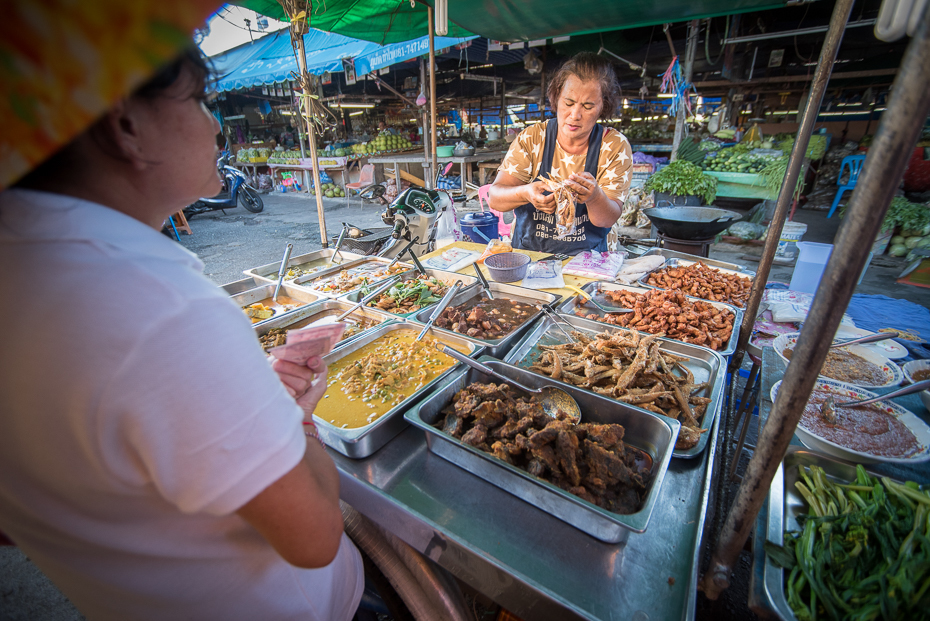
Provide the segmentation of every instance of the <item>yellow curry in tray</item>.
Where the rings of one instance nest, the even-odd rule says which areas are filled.
[[[417,343],[415,331],[402,330],[390,333],[328,365],[328,389],[314,411],[315,416],[339,428],[354,429],[369,425],[457,363],[435,348],[436,339],[429,336]],[[470,353],[468,346],[448,344],[463,353]]]

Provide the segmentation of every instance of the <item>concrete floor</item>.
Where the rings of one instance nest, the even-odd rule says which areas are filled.
[[[299,195],[268,194],[264,196],[265,210],[255,215],[240,208],[198,216],[190,221],[193,235],[181,235],[181,243],[204,261],[206,275],[219,285],[241,279],[243,270],[280,260],[286,243],[294,243],[294,256],[321,248],[315,201]],[[83,618],[66,599],[18,549],[0,547],[0,621],[31,619],[73,621]],[[904,260],[883,257],[872,262],[856,292],[906,299],[926,307],[930,306],[930,289],[895,284],[895,280],[904,267]],[[381,208],[374,204],[363,204],[357,199],[324,199],[326,223],[330,234],[338,232],[343,221],[362,227],[383,226],[379,216]],[[825,219],[826,212],[798,210],[795,220],[809,225],[804,241],[831,243],[842,221],[837,217]],[[742,264],[751,269],[757,268],[761,247],[716,244],[711,251],[711,257]],[[790,282],[793,266],[775,265],[768,280]]]

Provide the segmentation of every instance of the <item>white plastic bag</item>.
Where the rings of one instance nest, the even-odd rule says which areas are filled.
[[[563,273],[599,280],[612,280],[620,270],[627,252],[610,252],[584,251],[572,258],[563,269]]]
[[[557,260],[545,260],[531,263],[523,280],[520,286],[533,289],[556,289],[563,288],[565,284],[562,272],[562,262]]]

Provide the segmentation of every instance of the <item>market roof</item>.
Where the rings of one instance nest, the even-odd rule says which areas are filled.
[[[532,40],[557,36],[600,32],[783,7],[790,5],[790,0],[664,0],[653,2],[638,0],[524,0],[517,2],[498,0],[449,1],[449,36],[462,37],[474,34],[500,41]],[[427,33],[427,10],[420,0],[412,7],[409,0],[330,0],[315,5],[309,24],[315,28],[382,44],[401,42]],[[277,0],[233,0],[232,3],[280,20],[289,21]]]
[[[298,69],[288,30],[284,29],[238,47],[212,58],[218,78],[216,88],[220,92],[276,83],[292,79],[292,73]],[[338,34],[311,29],[304,37],[308,71],[312,74],[343,71],[342,59],[355,58],[356,72],[360,75],[425,54],[428,50],[428,37],[424,36],[417,39],[386,46],[350,38]],[[435,37],[436,50],[453,47],[464,42],[469,38]]]

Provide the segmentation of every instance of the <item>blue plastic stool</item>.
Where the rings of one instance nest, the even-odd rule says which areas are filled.
[[[840,186],[836,194],[832,205],[826,218],[830,218],[836,210],[844,192],[855,188],[866,157],[865,155],[852,155],[843,158],[837,181],[838,186],[845,170],[848,166],[850,173],[849,181],[844,185]]]

